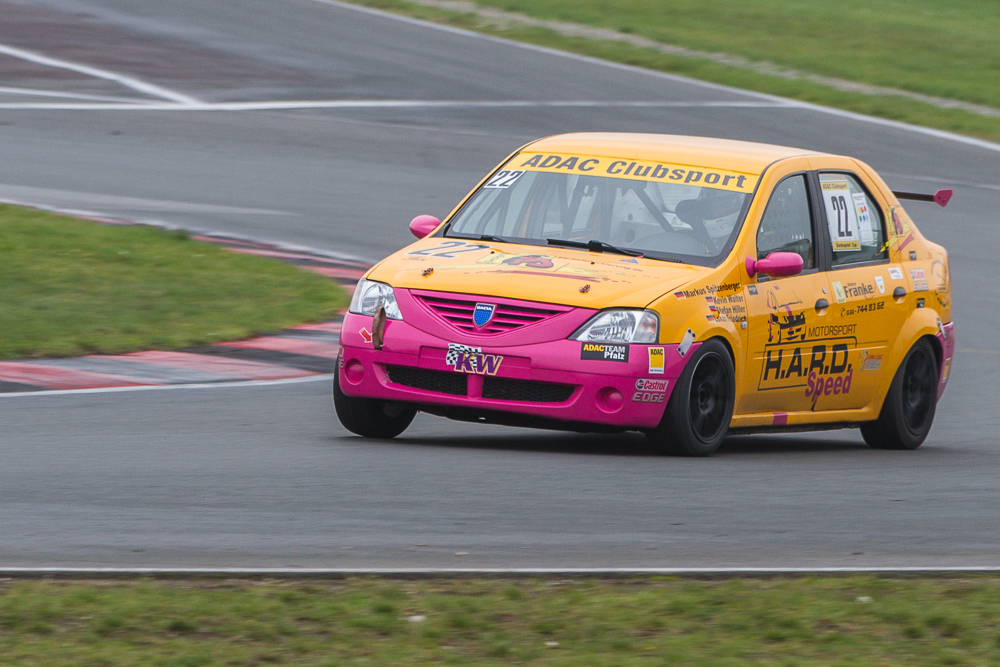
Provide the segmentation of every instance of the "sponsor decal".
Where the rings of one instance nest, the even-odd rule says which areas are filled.
[[[363,327],[359,332],[360,335],[364,341],[368,343],[372,342],[372,335],[367,329]]]
[[[601,360],[623,362],[627,362],[629,357],[629,345],[625,344],[618,345],[599,343],[582,343],[581,348],[581,359],[586,360]]]
[[[629,257],[624,259],[618,260],[619,263],[623,263],[638,264],[638,260],[634,257]]]
[[[859,284],[854,282],[850,282],[843,286],[843,291],[847,297],[858,298],[863,298],[867,299],[874,294],[875,288],[869,284]]]
[[[880,276],[875,276],[874,279],[875,282],[880,294],[885,294],[885,286],[884,279]]]
[[[941,383],[944,384],[947,382],[949,374],[952,359],[948,358],[945,362],[942,373],[942,378]]]
[[[805,396],[812,400],[812,409],[814,410],[819,397],[824,396],[844,394],[849,394],[851,387],[853,376],[853,371],[848,363],[848,369],[846,373],[842,375],[821,377],[816,372],[810,372],[807,381],[807,386],[805,390]],[[844,355],[845,362],[848,355],[845,350]]]
[[[470,243],[462,241],[446,241],[433,247],[421,249],[407,253],[407,256],[428,256],[442,258],[453,258],[458,254],[483,250],[489,250],[491,246],[487,244],[482,244]]]
[[[652,375],[661,375],[664,373],[665,347],[648,347],[648,373]]]
[[[861,350],[859,363],[861,372],[876,372],[880,370],[882,361],[883,355],[875,355],[871,354],[866,350]]]
[[[888,270],[889,276],[894,280],[903,280],[903,274],[901,269],[897,267],[889,267]]]
[[[632,402],[651,403],[656,403],[661,404],[665,402],[665,393],[636,391],[633,395]]]
[[[925,302],[924,298],[919,298],[918,300],[917,298],[916,308],[924,308],[925,306]]]
[[[841,310],[841,317],[848,317],[859,314],[868,313],[873,313],[884,309],[884,302],[880,301],[879,302],[863,303],[851,308],[845,308]]]
[[[921,268],[919,269],[911,269],[910,272],[911,279],[915,281],[927,281],[925,270]]]
[[[925,281],[915,281],[913,284],[913,288],[915,292],[924,292],[929,291],[928,281],[924,280]]]
[[[584,174],[588,175],[704,186],[737,192],[752,193],[758,180],[757,175],[712,168],[635,160],[626,160],[602,157],[525,152],[515,157],[508,166],[518,170],[541,171],[553,173]]]
[[[690,329],[687,330],[676,350],[679,356],[684,357],[695,340],[695,333]]]
[[[452,366],[455,371],[485,375],[495,375],[501,365],[503,357],[499,355],[483,354],[481,348],[449,343],[446,359],[446,363]]]
[[[476,303],[473,313],[473,321],[477,328],[481,328],[487,325],[493,318],[496,308],[496,304]]]
[[[512,266],[524,266],[530,268],[537,268],[542,269],[549,268],[553,268],[554,264],[550,257],[539,255],[520,255],[511,257],[502,261],[502,264]]]
[[[635,383],[635,388],[638,390],[666,392],[669,383],[668,380],[652,379],[637,379]]]
[[[767,299],[767,305],[771,312],[768,321],[768,343],[780,343],[805,339],[806,316],[804,312],[794,313],[791,306],[803,304],[793,291],[781,291],[778,286],[768,290]]]
[[[756,285],[749,285],[747,289],[750,295],[756,295],[758,294],[757,287]]]
[[[908,244],[914,240],[914,234],[910,233],[900,244],[898,250],[902,251]],[[910,251],[910,260],[916,260],[916,251]]]
[[[841,325],[825,325],[810,327],[807,330],[808,339],[833,338],[855,336],[857,324],[843,324]]]
[[[833,281],[832,284],[835,294],[837,303],[842,303],[846,302],[846,295],[843,287],[839,281]]]
[[[841,181],[825,181],[820,184],[823,197],[825,203],[831,243],[834,252],[861,251],[861,232],[858,219],[858,212],[851,195],[849,184],[846,179]]]
[[[909,253],[909,257],[910,261],[916,261],[917,259],[917,255],[916,251],[910,251]],[[909,237],[912,238],[912,237],[913,236]]]
[[[498,188],[505,189],[510,187],[524,172],[523,170],[500,170],[482,187],[487,188]]]

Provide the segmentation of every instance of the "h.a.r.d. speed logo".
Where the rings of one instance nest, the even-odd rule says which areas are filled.
[[[492,319],[494,315],[496,307],[496,304],[476,303],[473,313],[473,321],[477,328],[481,328],[487,325]]]

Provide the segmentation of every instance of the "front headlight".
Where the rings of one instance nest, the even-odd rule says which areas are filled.
[[[569,339],[587,342],[624,343],[656,343],[659,339],[659,317],[655,312],[648,310],[636,310],[614,309],[598,313],[572,335]]]
[[[388,319],[403,320],[392,287],[387,284],[361,279],[357,285],[349,309],[351,313],[373,316],[381,306],[384,310]]]

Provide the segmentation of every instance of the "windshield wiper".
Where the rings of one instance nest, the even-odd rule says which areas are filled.
[[[510,242],[505,239],[501,237],[487,234],[482,234],[484,235],[480,235],[479,240],[491,242],[506,242],[504,243]]]
[[[620,248],[599,240],[592,240],[585,242],[557,239],[546,239],[549,245],[565,247],[586,249],[592,252],[608,252],[635,257],[642,257],[644,253],[628,249]]]

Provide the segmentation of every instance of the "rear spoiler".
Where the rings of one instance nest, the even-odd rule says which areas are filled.
[[[946,206],[952,197],[953,193],[953,189],[941,189],[932,194],[926,194],[896,191],[892,191],[896,198],[920,201],[933,202],[943,207]]]

